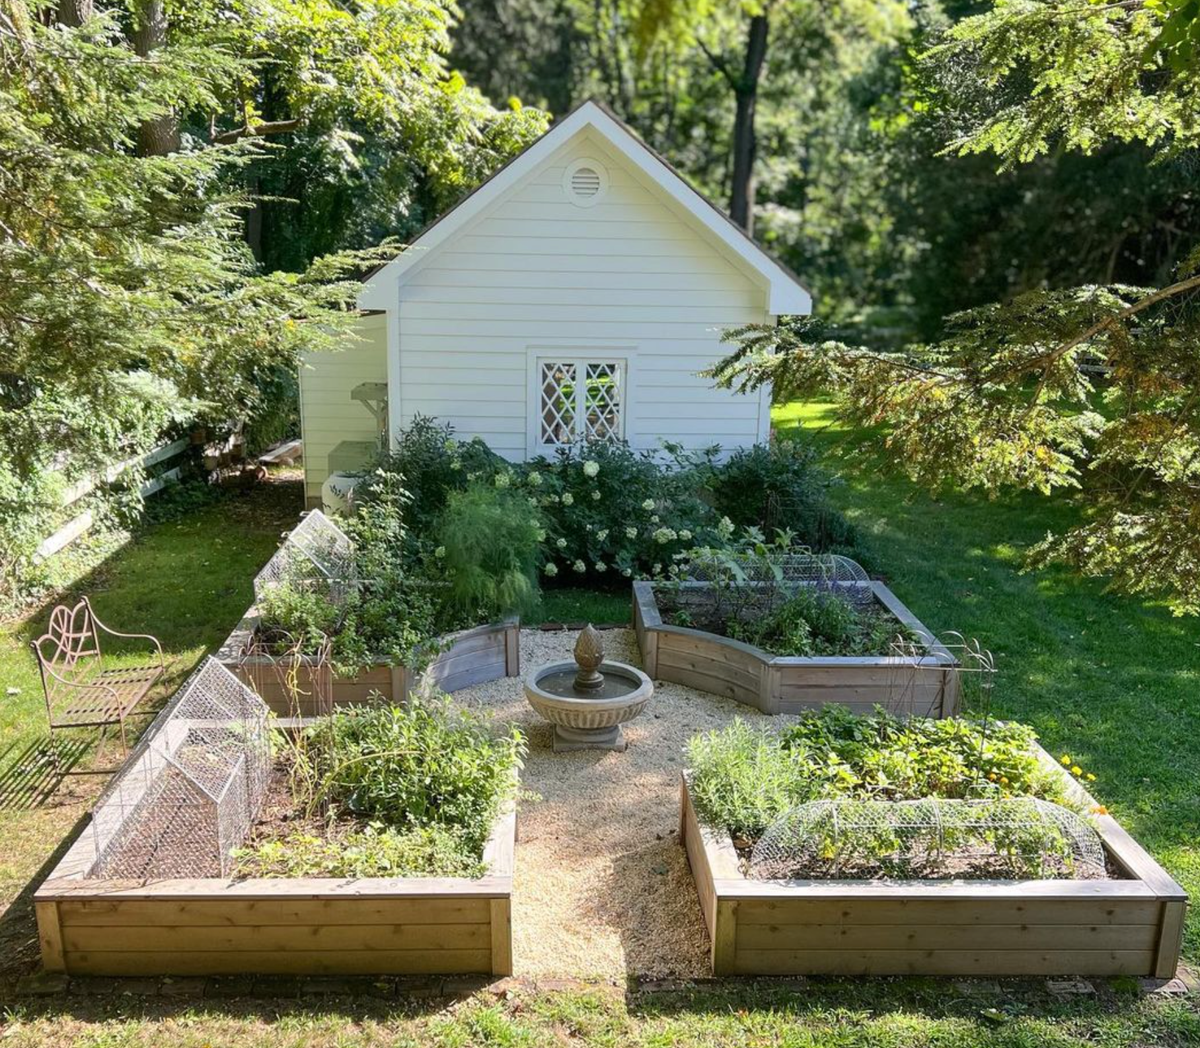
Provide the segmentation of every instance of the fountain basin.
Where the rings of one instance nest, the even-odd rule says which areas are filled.
[[[583,694],[572,686],[580,666],[570,660],[538,666],[527,677],[524,684],[526,699],[540,715],[554,725],[554,751],[559,752],[584,749],[603,749],[623,751],[627,744],[620,726],[637,716],[643,711],[653,695],[653,685],[649,677],[636,667],[620,662],[602,661],[598,668],[604,679],[604,687]]]

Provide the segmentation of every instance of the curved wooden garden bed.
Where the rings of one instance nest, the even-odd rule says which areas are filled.
[[[440,639],[444,648],[423,671],[381,663],[353,677],[332,676],[332,705],[344,707],[367,703],[376,692],[386,701],[400,702],[419,685],[430,684],[447,693],[507,676],[520,676],[519,622],[515,617],[499,623],[489,624],[449,634]],[[259,623],[258,611],[252,606],[219,650],[215,658],[256,691],[272,711],[281,716],[312,716],[327,712],[315,697],[321,693],[313,679],[315,660],[305,659],[297,682],[298,698],[294,698],[270,667],[270,660],[246,655]]]
[[[652,582],[640,581],[633,584],[634,623],[645,672],[653,678],[692,687],[739,701],[769,714],[789,714],[834,701],[864,714],[880,704],[897,713],[942,717],[956,714],[960,692],[956,659],[882,582],[844,583],[869,589],[874,599],[922,640],[927,653],[919,659],[888,656],[779,657],[755,646],[705,631],[663,623]],[[710,583],[686,582],[684,588],[706,588]]]
[[[1105,849],[1126,877],[1112,880],[956,881],[758,881],[743,876],[729,834],[699,825],[684,776],[681,798],[681,838],[688,856],[710,938],[712,970],[718,975],[894,975],[907,974],[997,976],[1063,975],[1173,977],[1179,960],[1187,897],[1183,889],[1107,814],[1095,819]],[[1043,750],[1038,752],[1049,767],[1055,767],[1090,808],[1096,804]]]

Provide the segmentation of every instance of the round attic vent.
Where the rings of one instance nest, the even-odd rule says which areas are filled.
[[[578,206],[587,207],[597,203],[604,195],[608,186],[607,172],[599,163],[588,158],[581,158],[571,163],[567,168],[564,179],[564,188],[569,200]]]

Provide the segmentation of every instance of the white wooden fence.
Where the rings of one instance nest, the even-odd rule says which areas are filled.
[[[142,456],[135,456],[111,465],[100,474],[82,478],[71,485],[64,491],[62,505],[66,507],[74,504],[101,485],[112,482],[128,469],[140,465],[147,468],[180,455],[192,442],[186,436],[154,449]],[[55,532],[42,541],[35,552],[35,559],[40,562],[53,556],[87,532],[94,523],[93,513],[87,509],[69,520]],[[182,468],[176,467],[145,481],[141,487],[141,495],[147,498],[181,476]]]

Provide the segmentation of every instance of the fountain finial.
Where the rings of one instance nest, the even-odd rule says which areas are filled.
[[[602,634],[589,622],[581,632],[574,647],[573,653],[578,669],[574,682],[576,688],[582,690],[597,690],[604,686],[604,676],[598,671],[605,655]]]

